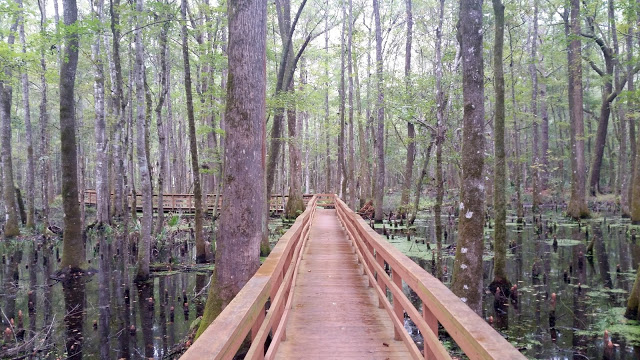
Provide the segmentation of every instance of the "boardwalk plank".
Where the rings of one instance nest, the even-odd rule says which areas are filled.
[[[285,359],[406,359],[411,356],[402,341],[395,341],[392,322],[385,310],[378,308],[378,301],[361,270],[349,241],[341,228],[334,209],[318,209],[311,229],[309,241],[305,249],[294,291],[291,313],[287,325],[287,339],[280,344],[276,358]]]

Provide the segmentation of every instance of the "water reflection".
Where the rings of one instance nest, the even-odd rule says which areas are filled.
[[[125,245],[126,239],[98,233],[87,237],[87,259],[90,263],[90,275],[61,277],[56,271],[62,241],[39,237],[0,243],[0,321],[0,337],[5,338],[5,328],[10,328],[6,343],[0,340],[5,347],[0,349],[0,358],[26,355],[35,350],[35,358],[93,358],[116,359],[160,358],[172,352],[175,345],[183,340],[196,313],[198,301],[192,301],[196,289],[205,286],[209,278],[210,268],[189,272],[170,271],[156,272],[148,284],[138,287],[133,283],[131,273],[135,268],[126,245],[119,250],[118,244]],[[176,239],[176,249],[166,252],[176,255],[184,245],[183,239]],[[178,263],[190,263],[191,244],[188,244],[187,258],[177,258]],[[23,334],[24,340],[16,343],[10,319],[14,319],[15,335]],[[165,263],[167,259],[157,258],[153,262]],[[28,346],[23,344],[36,337]],[[175,316],[175,309],[182,313]]]
[[[85,275],[81,273],[76,274],[67,274],[62,282],[65,307],[65,312],[64,321],[66,328],[66,347],[67,358],[73,360],[82,359],[83,346],[84,340],[83,327],[84,319],[85,289]]]

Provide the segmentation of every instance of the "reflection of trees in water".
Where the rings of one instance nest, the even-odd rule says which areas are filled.
[[[167,320],[166,315],[168,300],[168,293],[166,287],[166,281],[167,277],[163,276],[158,278],[159,286],[159,309],[160,307],[159,316],[159,324],[161,328],[162,344],[162,353],[166,354],[168,349],[167,328]]]
[[[65,304],[65,313],[64,322],[66,326],[66,350],[68,359],[82,359],[83,333],[84,312],[85,292],[85,278],[81,273],[75,274],[66,274],[66,278],[62,281]]]
[[[9,256],[9,261],[5,269],[3,278],[4,282],[4,295],[5,299],[4,316],[1,317],[3,328],[7,327],[11,327],[9,323],[7,323],[7,319],[15,319],[17,314],[16,311],[16,297],[18,289],[19,273],[19,265],[22,260],[22,249],[20,248]]]
[[[123,254],[120,256],[116,256],[115,267],[113,273],[115,288],[115,293],[114,306],[117,310],[118,338],[118,359],[124,358],[128,360],[130,352],[129,342],[130,338],[129,334],[130,316],[129,307],[130,303],[128,289],[129,280],[127,274],[128,258],[125,245],[121,247]],[[125,240],[121,238],[118,243],[123,244]],[[124,238],[127,239],[125,234]]]
[[[100,338],[100,355],[102,359],[110,358],[110,326],[109,321],[111,313],[110,308],[110,293],[111,257],[110,247],[104,235],[105,234],[98,234],[99,242],[99,257],[98,290],[99,317],[98,326],[98,331]]]
[[[155,301],[153,294],[153,281],[154,280],[137,284],[138,300],[138,306],[140,313],[140,319],[141,323],[140,330],[142,331],[144,346],[144,352],[145,358],[154,358],[153,329]]]

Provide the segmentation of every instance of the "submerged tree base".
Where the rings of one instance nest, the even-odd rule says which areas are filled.
[[[195,335],[196,340],[217,317],[222,311],[224,306],[224,301],[219,295],[218,287],[216,286],[217,282],[216,277],[216,272],[215,269],[211,279],[211,284],[208,291],[207,301],[205,307],[204,312],[197,331]]]
[[[495,277],[493,281],[490,283],[488,287],[492,294],[496,295],[496,290],[499,288],[503,295],[508,298],[510,295],[512,285],[508,280],[508,279],[500,277]]]

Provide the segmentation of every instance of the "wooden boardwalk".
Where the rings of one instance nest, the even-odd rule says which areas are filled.
[[[170,193],[163,193],[163,212],[178,212],[191,213],[195,212],[195,202],[193,194]],[[280,214],[284,212],[285,207],[289,195],[273,194],[270,200],[270,207],[269,211],[276,214]],[[203,194],[203,202],[207,212],[213,212],[214,207],[219,210],[222,203],[222,197],[215,194]],[[84,191],[84,203],[87,205],[97,205],[97,195],[94,189],[89,189]],[[142,211],[142,206],[143,200],[141,194],[136,194],[136,207],[138,211]],[[152,204],[154,211],[158,211],[158,195],[153,193]],[[303,201],[306,206],[309,201],[313,196],[312,194],[303,194]],[[129,206],[133,205],[131,193],[128,197]],[[219,205],[215,206],[216,200]],[[112,201],[114,195],[111,193]]]
[[[425,359],[453,360],[440,339],[446,333],[471,360],[507,359],[518,360],[526,358],[444,285],[378,235],[364,220],[334,194],[317,194],[312,197],[306,209],[282,237],[259,269],[214,321],[188,349],[182,358],[187,360],[212,359],[228,360],[241,358],[253,360],[278,359]],[[422,335],[424,351],[420,350],[404,326],[405,315],[411,319]],[[420,300],[417,304],[408,299],[405,288],[410,288]],[[251,340],[247,348],[242,346],[246,339]]]
[[[310,236],[303,253],[293,293],[293,301],[286,327],[286,340],[281,343],[275,358],[290,359],[348,359],[357,358],[380,359],[407,359],[411,357],[403,342],[394,340],[394,328],[390,316],[384,309],[378,308],[378,299],[366,276],[358,263],[355,251],[340,224],[335,209],[318,209],[310,229]]]

